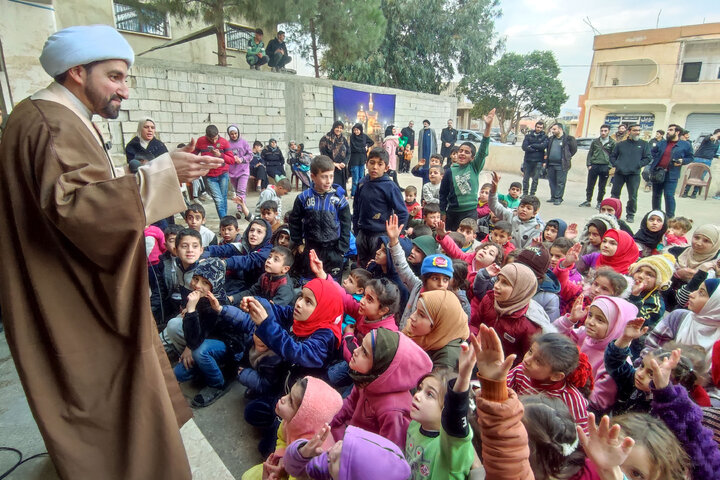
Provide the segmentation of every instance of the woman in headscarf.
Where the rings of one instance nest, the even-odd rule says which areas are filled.
[[[628,233],[632,236],[634,233],[628,224],[621,218],[623,209],[621,200],[610,197],[602,200],[600,207],[600,213],[603,214],[614,216],[616,219],[620,229]]]
[[[130,140],[125,149],[126,156],[128,163],[137,156],[142,157],[137,159],[142,162],[151,160],[168,151],[164,143],[159,140],[157,136],[155,121],[147,116],[138,122],[137,135]]]
[[[417,303],[417,309],[410,317],[403,332],[424,350],[433,362],[433,367],[446,367],[457,371],[461,347],[461,343],[469,337],[468,319],[456,294],[446,290],[435,290],[421,293]]]
[[[267,146],[261,151],[261,157],[265,164],[266,170],[268,177],[272,177],[276,182],[281,179],[286,177],[284,168],[285,160],[283,155],[274,138],[270,138]]]
[[[347,139],[343,136],[344,124],[340,121],[335,121],[330,131],[320,140],[319,145],[320,155],[325,155],[332,159],[335,165],[334,179],[334,183],[341,186],[346,194],[346,186],[348,177],[347,162],[348,158],[349,146]]]
[[[383,147],[388,154],[389,160],[389,166],[388,174],[399,187],[397,179],[397,162],[398,164],[397,152],[399,145],[399,135],[396,128],[392,125],[389,125],[385,130],[385,135],[382,144]]]
[[[231,150],[235,158],[235,164],[229,166],[229,173],[230,181],[235,191],[235,196],[245,200],[248,180],[250,171],[250,161],[252,158],[252,151],[248,142],[239,136],[239,128],[235,125],[230,125],[227,130]],[[237,204],[237,212],[244,217],[241,205]]]
[[[640,250],[640,256],[645,257],[659,253],[658,246],[662,249],[662,244],[664,235],[668,228],[667,221],[667,216],[661,210],[653,210],[645,215],[636,234],[634,235],[634,239]]]
[[[667,312],[673,309],[679,304],[676,296],[684,285],[691,291],[697,288],[704,278],[698,277],[694,280],[694,276],[704,274],[698,270],[705,270],[705,279],[708,271],[699,267],[703,264],[717,259],[720,251],[720,226],[712,224],[699,226],[693,233],[689,247],[675,246],[668,249],[669,253],[676,257],[675,271],[670,288],[664,292]]]
[[[367,161],[367,152],[374,144],[373,140],[363,132],[363,125],[357,122],[353,127],[349,142],[350,148],[350,156],[349,165],[352,178],[351,196],[354,196],[358,185],[364,174],[364,168]]]

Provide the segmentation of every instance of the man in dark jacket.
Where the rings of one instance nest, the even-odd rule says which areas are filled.
[[[415,122],[410,121],[407,127],[403,128],[401,131],[401,135],[407,138],[407,143],[405,148],[411,150],[409,151],[414,152],[415,146],[415,132],[413,128]],[[404,169],[405,173],[409,172],[410,160],[406,162],[402,162],[406,168]]]
[[[545,151],[547,146],[548,138],[544,130],[544,122],[541,120],[535,123],[534,131],[527,134],[523,140],[522,149],[525,153],[522,169],[523,169],[523,195],[535,195],[537,190],[540,166],[542,165],[545,155]],[[530,179],[532,179],[532,183],[530,186]]]
[[[694,158],[693,163],[702,163],[710,167],[713,158],[718,157],[718,151],[720,144],[720,129],[716,129],[712,134],[703,139],[700,145],[694,153]],[[695,185],[691,198],[696,198],[702,187],[696,186]],[[682,195],[683,197],[687,197],[691,186],[687,185]],[[707,173],[703,173],[703,180],[706,174]]]
[[[672,123],[667,129],[666,140],[660,141],[652,151],[652,162],[650,166],[651,176],[655,170],[665,170],[663,182],[653,182],[652,209],[660,210],[662,196],[665,195],[665,212],[668,218],[674,217],[676,204],[674,196],[682,166],[691,163],[693,159],[692,147],[690,143],[679,138],[683,128]]]
[[[610,196],[619,200],[623,185],[627,184],[628,198],[626,209],[626,219],[627,223],[633,223],[635,214],[637,210],[637,194],[640,183],[642,168],[650,163],[652,159],[648,142],[639,139],[641,129],[637,123],[629,126],[627,140],[617,142],[610,156],[610,163],[615,172]]]
[[[580,204],[581,207],[592,207],[591,202],[596,181],[598,184],[598,192],[596,209],[600,210],[600,204],[604,197],[610,168],[610,155],[615,146],[615,141],[609,137],[610,126],[605,124],[600,127],[600,136],[591,143],[588,153],[586,163],[588,169],[588,173],[586,193],[586,201]]]
[[[563,200],[567,174],[571,167],[571,159],[577,150],[577,144],[574,137],[568,135],[564,132],[562,124],[556,122],[551,128],[546,152],[546,156],[544,166],[547,170],[551,193],[551,198],[547,201],[559,206]]]
[[[452,148],[455,144],[457,140],[457,130],[453,128],[453,122],[450,118],[447,123],[447,127],[441,131],[441,142],[442,144],[440,153],[446,162],[446,167],[450,167],[450,161],[449,159]]]
[[[276,72],[284,71],[287,64],[291,61],[291,57],[287,53],[288,51],[285,42],[285,32],[281,30],[277,34],[276,38],[272,39],[268,44],[265,51],[268,58],[268,64],[271,68],[271,71]]]

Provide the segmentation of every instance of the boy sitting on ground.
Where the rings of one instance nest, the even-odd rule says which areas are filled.
[[[293,284],[288,274],[294,262],[294,258],[291,251],[287,248],[282,246],[275,246],[271,250],[264,267],[265,271],[260,277],[256,283],[249,288],[230,298],[231,302],[238,306],[243,297],[250,296],[265,298],[272,303],[278,305],[290,305],[293,301],[295,296],[293,288]]]
[[[206,247],[210,245],[217,245],[218,241],[217,237],[214,232],[213,232],[204,225],[206,220],[206,213],[204,207],[199,204],[195,203],[188,206],[188,208],[184,213],[184,218],[189,228],[194,230],[200,233],[202,241],[202,246]]]

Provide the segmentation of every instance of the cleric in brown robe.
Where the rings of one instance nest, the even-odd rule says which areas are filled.
[[[9,117],[0,148],[0,247],[6,253],[0,263],[0,298],[8,343],[33,414],[58,473],[64,479],[188,479],[192,477],[179,429],[192,416],[161,346],[150,308],[143,228],[150,223],[185,209],[177,182],[191,181],[216,166],[210,157],[197,157],[182,150],[162,155],[133,175],[115,171],[100,134],[90,120],[93,114],[116,119],[121,103],[129,94],[125,79],[135,57],[127,41],[112,27],[97,25],[65,29],[49,37],[39,61],[55,82],[17,105]]]

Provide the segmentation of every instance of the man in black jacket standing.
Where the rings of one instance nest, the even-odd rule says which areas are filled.
[[[640,182],[642,169],[652,161],[651,151],[648,142],[639,139],[641,128],[637,123],[629,126],[627,139],[616,144],[610,156],[610,162],[615,172],[611,192],[611,197],[619,199],[623,185],[627,184],[628,198],[626,209],[626,219],[627,223],[633,223],[635,214],[637,210],[637,195]]]
[[[523,140],[522,149],[525,153],[522,167],[523,171],[523,195],[535,195],[537,190],[540,166],[543,162],[547,145],[548,138],[544,130],[544,122],[541,120],[535,123],[534,131],[528,133]],[[529,183],[532,178],[532,184]]]
[[[548,179],[550,186],[551,194],[551,198],[547,201],[556,205],[560,205],[563,201],[564,194],[567,177],[567,173],[571,167],[571,159],[577,151],[577,144],[574,137],[567,135],[564,131],[562,124],[556,122],[551,128],[546,151],[546,156],[544,166],[547,170]]]
[[[271,71],[276,72],[284,71],[287,64],[291,61],[291,57],[287,53],[288,51],[285,42],[285,32],[281,30],[277,34],[276,38],[272,39],[268,44],[266,48],[266,54],[269,60],[267,64],[271,67]]]
[[[457,130],[453,128],[453,122],[450,118],[447,123],[447,127],[441,131],[441,141],[442,145],[440,154],[446,162],[446,167],[450,167],[450,161],[449,159],[452,148],[455,144],[457,140]]]
[[[590,207],[596,181],[598,185],[598,191],[596,209],[600,210],[600,205],[604,197],[610,168],[610,156],[615,146],[615,141],[609,137],[610,126],[604,123],[600,129],[600,136],[592,141],[588,153],[586,163],[588,171],[586,194],[586,201],[580,204],[581,207]]]

